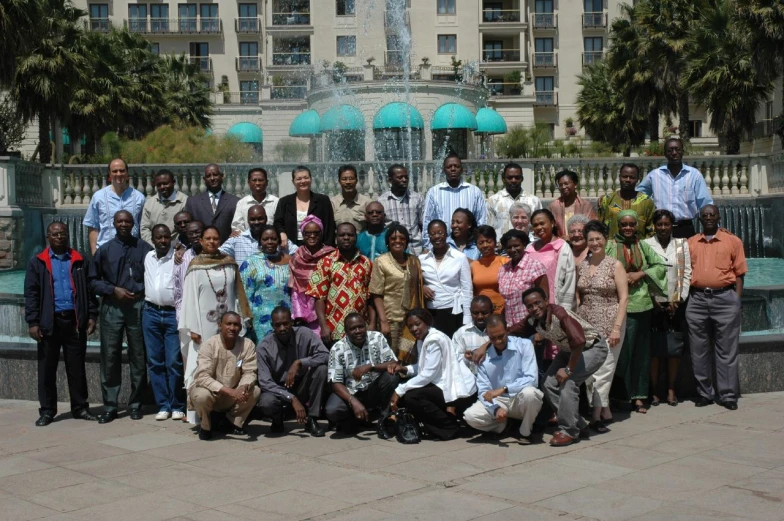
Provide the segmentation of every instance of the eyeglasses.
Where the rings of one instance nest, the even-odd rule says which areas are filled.
[[[302,233],[303,237],[316,237],[320,235],[321,233],[321,231],[305,231],[303,232]]]

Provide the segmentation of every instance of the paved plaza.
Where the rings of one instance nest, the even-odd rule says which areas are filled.
[[[545,443],[524,447],[510,439],[489,443],[478,437],[444,442],[425,441],[413,447],[379,439],[371,432],[347,438],[331,433],[320,439],[309,438],[289,421],[290,435],[271,437],[266,422],[254,422],[249,429],[255,437],[249,441],[220,437],[202,443],[188,425],[173,421],[155,422],[152,414],[137,422],[124,417],[106,426],[72,419],[66,414],[47,428],[36,428],[37,403],[20,401],[0,401],[0,520],[9,521],[38,519],[57,520],[244,520],[323,519],[375,521],[395,519],[513,521],[596,520],[784,520],[784,392],[746,396],[735,413],[716,406],[697,409],[689,401],[675,408],[664,405],[611,426],[612,432],[564,449],[551,448]]]

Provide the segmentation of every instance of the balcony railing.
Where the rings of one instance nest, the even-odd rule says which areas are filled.
[[[522,92],[522,88],[520,83],[501,83],[493,82],[486,85],[489,91],[491,96],[519,96]]]
[[[217,93],[218,98],[222,100],[223,104],[240,105],[258,105],[260,97],[258,89],[251,91],[230,92],[226,91]]]
[[[482,62],[521,62],[521,53],[519,49],[505,49],[503,50],[484,50],[482,54]]]
[[[553,13],[534,13],[532,19],[533,17],[533,25],[534,29],[555,29],[557,26],[557,15]]]
[[[94,32],[109,32],[112,26],[111,22],[109,18],[91,18],[85,22],[85,29]]]
[[[607,26],[607,15],[602,12],[591,12],[587,13],[583,13],[583,28],[603,28]]]
[[[285,86],[271,86],[271,99],[303,99],[306,97],[307,89],[307,85],[289,85]]]
[[[125,24],[130,32],[142,34],[222,34],[222,21],[218,18],[181,17],[176,19],[160,18],[131,18],[125,20]],[[259,24],[257,19],[251,19],[256,21],[257,33]]]
[[[208,72],[212,70],[211,63],[211,58],[207,56],[190,56],[189,60],[191,64],[197,65],[202,72]]]
[[[389,50],[384,52],[384,65],[388,70],[402,69],[404,65],[406,59],[406,55],[404,51],[398,50]],[[409,64],[410,66],[410,54],[409,57]]]
[[[171,20],[167,18],[149,18],[149,33],[154,34],[165,34],[172,33],[174,28],[175,29],[178,27],[176,18]]]
[[[538,91],[534,94],[536,98],[533,105],[541,107],[556,106],[558,103],[557,92],[551,91]]]
[[[774,136],[775,129],[774,120],[763,120],[755,123],[753,129],[751,137],[756,139],[770,137]]]
[[[603,56],[603,51],[592,51],[583,53],[583,58],[582,62],[584,67],[587,67],[601,60]]]
[[[243,34],[259,33],[261,29],[261,21],[259,17],[243,17],[235,19],[235,32]]]
[[[306,12],[280,12],[272,14],[272,22],[273,26],[281,26],[304,25],[310,25],[310,13]]]
[[[177,25],[179,33],[188,34],[194,34],[198,33],[198,17],[180,17],[178,21]]]
[[[214,17],[216,18],[200,18],[199,21],[200,23],[199,32],[203,34],[220,34],[222,31],[222,23],[220,18]]]
[[[533,67],[538,68],[553,68],[557,67],[557,55],[553,52],[536,52],[534,55]]]
[[[257,56],[240,56],[235,59],[235,67],[238,72],[257,72],[261,70],[261,59]]]
[[[520,10],[508,10],[486,9],[483,12],[482,22],[486,23],[517,22],[521,22],[521,15]]]
[[[389,29],[393,29],[397,27],[402,23],[406,25],[404,26],[410,27],[410,20],[409,11],[384,11],[384,24],[385,28]]]
[[[309,65],[311,62],[311,54],[308,50],[307,52],[273,52],[273,65]]]

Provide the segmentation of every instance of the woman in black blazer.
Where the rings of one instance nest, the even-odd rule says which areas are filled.
[[[300,223],[307,215],[314,215],[322,221],[324,227],[323,236],[323,243],[331,246],[335,246],[335,222],[332,205],[328,196],[311,191],[312,178],[310,170],[304,166],[296,166],[292,172],[292,180],[297,192],[280,198],[276,210],[274,218],[274,226],[281,234],[282,244],[285,245],[289,239],[299,246],[302,242]],[[299,211],[301,218],[297,218]]]

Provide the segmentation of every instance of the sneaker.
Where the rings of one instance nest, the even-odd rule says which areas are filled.
[[[171,414],[167,411],[161,411],[156,414],[155,419],[155,420],[160,421],[167,420]]]
[[[184,412],[180,411],[173,411],[171,415],[172,420],[182,421],[185,419],[186,415]]]

